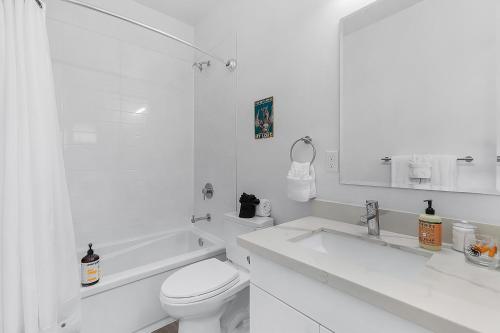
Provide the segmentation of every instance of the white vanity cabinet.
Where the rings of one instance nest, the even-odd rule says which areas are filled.
[[[262,290],[252,284],[250,293],[251,301],[250,311],[251,315],[251,333],[263,333],[270,332],[277,333],[281,332],[286,333],[319,333],[319,324]]]
[[[392,333],[429,333],[432,332],[410,321],[399,317],[383,309],[383,303],[377,306],[365,302],[356,297],[347,294],[305,275],[275,263],[265,258],[252,254],[250,312],[251,310],[251,333],[357,333],[373,332],[375,327],[377,332]]]

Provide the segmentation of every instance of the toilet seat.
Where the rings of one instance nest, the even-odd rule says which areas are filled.
[[[240,280],[240,275],[237,269],[227,264],[216,259],[208,259],[183,268],[176,272],[166,279],[161,288],[161,295],[164,301],[170,304],[188,304],[202,301],[213,297],[225,292],[235,286]]]

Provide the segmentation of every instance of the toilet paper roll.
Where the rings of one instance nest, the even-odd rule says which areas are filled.
[[[262,199],[261,198],[260,203],[256,208],[256,215],[262,217],[269,217],[271,214],[271,204],[270,200],[266,199]]]

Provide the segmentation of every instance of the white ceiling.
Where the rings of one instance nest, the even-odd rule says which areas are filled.
[[[221,1],[219,0],[134,0],[143,5],[166,14],[186,23],[194,26]]]

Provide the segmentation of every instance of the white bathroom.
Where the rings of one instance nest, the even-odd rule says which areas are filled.
[[[493,0],[0,0],[0,333],[354,333],[375,332],[500,333],[500,60],[500,2]]]

